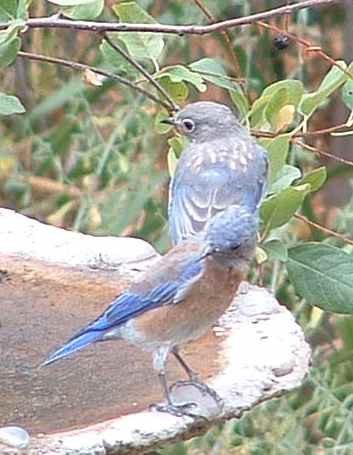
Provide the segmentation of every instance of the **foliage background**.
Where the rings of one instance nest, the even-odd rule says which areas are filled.
[[[353,227],[351,185],[353,143],[350,135],[336,136],[325,134],[302,136],[297,140],[326,153],[325,157],[293,141],[294,131],[319,130],[343,124],[339,131],[350,129],[349,116],[353,94],[350,78],[321,55],[293,40],[281,51],[275,46],[274,39],[279,39],[279,32],[257,25],[230,30],[231,52],[221,34],[198,36],[170,36],[165,39],[163,51],[154,59],[141,59],[142,63],[181,104],[199,99],[211,99],[226,103],[246,114],[246,98],[253,107],[248,122],[255,132],[262,131],[282,138],[279,146],[274,138],[261,139],[269,150],[275,186],[263,209],[262,241],[251,279],[271,287],[281,302],[293,311],[313,346],[313,367],[305,383],[298,391],[260,406],[237,421],[212,430],[205,437],[159,451],[164,454],[260,454],[264,453],[343,454],[353,453],[353,360],[353,325],[351,317],[328,313],[308,303],[320,304],[329,291],[314,273],[312,297],[305,291],[299,292],[303,279],[301,270],[295,269],[293,256],[301,245],[312,247],[323,256],[327,244],[336,246],[328,276],[337,270],[340,276],[325,308],[352,313],[353,286],[352,245],[293,216],[296,211],[310,221],[350,236]],[[22,115],[1,116],[0,183],[0,204],[46,222],[70,229],[97,234],[136,235],[145,238],[162,251],[168,247],[166,211],[169,171],[179,144],[170,131],[162,134],[158,123],[161,107],[131,90],[109,81],[100,86],[77,73],[59,66],[33,62],[19,57],[0,73],[1,91],[18,96],[27,110]],[[334,60],[345,60],[348,65],[353,58],[353,4],[348,1],[327,8],[302,10],[289,18],[281,17],[268,22],[272,27],[287,28],[299,37],[318,46]],[[122,61],[97,35],[65,30],[35,30],[22,36],[22,50],[84,62],[114,71],[148,87],[131,65]],[[173,24],[206,23],[207,19],[195,1],[139,0],[138,4],[159,22]],[[206,1],[202,2],[218,19],[239,16],[274,7],[281,2],[261,0]],[[301,81],[306,91],[319,95],[306,124],[301,114],[303,95],[290,85],[293,79]],[[207,57],[218,61],[206,65],[218,74],[180,73],[170,66],[195,62]],[[57,6],[42,0],[30,3],[30,16],[47,16],[58,10]],[[112,7],[127,4],[108,0],[98,20],[116,20]],[[275,81],[287,81],[283,91],[274,90],[275,95],[253,105]],[[335,72],[326,88],[319,85],[330,70]],[[124,41],[126,47],[135,58],[140,58],[134,50]],[[155,41],[146,46],[153,53],[156,45]],[[338,156],[341,161],[328,157],[327,153]],[[351,282],[351,286],[343,286],[345,279]],[[140,19],[132,13],[131,21]],[[342,270],[342,256],[347,265]],[[292,284],[288,279],[287,262]]]

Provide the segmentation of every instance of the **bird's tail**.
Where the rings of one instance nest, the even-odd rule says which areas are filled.
[[[60,348],[49,356],[48,359],[40,366],[46,366],[70,355],[82,349],[91,344],[102,340],[104,336],[104,332],[100,331],[92,330],[91,330],[78,334],[70,340]]]

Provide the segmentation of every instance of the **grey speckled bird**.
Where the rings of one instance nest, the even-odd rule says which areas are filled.
[[[169,218],[171,239],[174,245],[194,235],[202,230],[209,219],[219,212],[232,205],[243,206],[254,212],[258,209],[265,194],[268,169],[268,161],[266,152],[240,123],[232,112],[227,106],[213,102],[197,102],[188,105],[171,118],[165,121],[175,126],[181,134],[185,135],[191,141],[182,153],[170,186],[169,205]]]

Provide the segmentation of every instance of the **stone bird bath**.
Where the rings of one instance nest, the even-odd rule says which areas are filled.
[[[90,347],[74,357],[45,368],[38,368],[50,351],[59,346],[78,329],[94,318],[142,271],[152,266],[158,255],[148,243],[132,238],[96,237],[67,231],[40,223],[7,209],[0,210],[0,427],[13,425],[23,427],[31,438],[23,445],[6,439],[6,430],[0,428],[0,454],[67,454],[96,455],[142,453],[169,442],[186,439],[204,432],[214,423],[237,417],[258,403],[298,387],[309,369],[310,350],[299,327],[290,312],[280,305],[267,290],[250,285],[247,292],[240,293],[217,326],[201,339],[185,348],[184,357],[224,399],[225,406],[221,417],[211,401],[190,387],[181,387],[175,391],[176,398],[186,397],[199,403],[199,412],[207,416],[208,420],[176,417],[148,410],[148,405],[161,399],[162,393],[156,376],[152,369],[151,356],[136,349],[123,342],[107,342]],[[169,366],[169,380],[184,379],[183,373],[171,358]]]

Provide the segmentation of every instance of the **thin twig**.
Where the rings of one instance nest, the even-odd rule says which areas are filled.
[[[301,137],[308,135],[308,136],[318,134],[323,134],[330,131],[334,131],[337,127],[331,127],[333,128],[328,128],[324,130],[318,130],[311,133],[310,132],[303,134],[299,134],[299,136],[295,134],[290,138],[291,142],[292,142],[305,149],[315,153],[321,156],[331,159],[349,166],[353,166],[353,162],[337,156],[305,143],[297,139],[297,137]],[[252,134],[257,137],[273,138],[279,135],[274,133],[268,132],[263,132],[255,130],[256,131],[252,131]]]
[[[67,28],[73,30],[78,30],[94,32],[141,32],[173,34],[179,35],[188,34],[203,35],[215,32],[219,32],[244,25],[248,25],[263,20],[267,20],[274,17],[286,14],[291,14],[305,8],[322,6],[336,4],[344,0],[307,0],[297,3],[276,8],[247,16],[219,21],[212,24],[204,25],[175,25],[153,24],[144,24],[117,22],[112,23],[108,22],[80,21],[75,21],[57,16],[32,18],[24,22],[24,26],[29,29],[36,28]],[[12,22],[0,24],[0,30],[4,30],[11,26]]]
[[[331,229],[314,222],[310,220],[304,216],[300,214],[295,214],[294,217],[309,225],[323,232],[339,239],[344,242],[348,244],[353,245],[353,240],[352,240],[341,234]]]
[[[103,38],[112,48],[124,58],[141,73],[145,76],[145,77],[156,89],[168,102],[170,106],[173,111],[178,111],[180,108],[174,101],[168,93],[145,69],[142,65],[141,65],[133,58],[123,49],[117,44],[112,41],[107,34],[103,33]]]
[[[342,132],[353,131],[350,129],[345,130],[344,128],[348,128],[346,124],[344,123],[338,125],[322,129],[314,130],[313,131],[299,132],[293,134],[292,138],[297,138],[311,136],[317,136],[327,134],[334,132]],[[253,136],[257,137],[274,138],[284,133],[282,132],[277,132],[279,133],[258,130],[256,129],[252,129],[251,132]]]
[[[47,63],[59,65],[67,67],[71,69],[82,71],[91,71],[96,74],[115,80],[121,84],[126,85],[135,90],[136,90],[153,101],[164,106],[167,110],[171,110],[169,104],[158,98],[146,90],[136,85],[136,84],[129,80],[117,75],[98,68],[77,62],[66,60],[59,58],[51,57],[39,54],[32,53],[21,51],[17,55],[21,57],[27,58],[32,60],[45,62]]]
[[[293,142],[298,145],[304,148],[321,156],[325,156],[327,158],[332,159],[339,162],[349,166],[353,166],[353,161],[346,160],[343,158],[337,156],[330,153],[317,148],[317,147],[312,146],[302,142],[294,138],[293,137]]]
[[[338,63],[331,57],[326,53],[323,50],[320,46],[314,45],[310,42],[304,39],[299,37],[296,35],[274,25],[266,23],[262,21],[258,21],[257,24],[264,28],[269,29],[276,32],[286,36],[298,44],[304,47],[307,52],[312,52],[317,54],[332,65],[338,68],[351,79],[353,80],[353,75],[350,71],[343,67]]]
[[[232,39],[230,34],[228,30],[221,31],[222,34],[234,69],[235,74],[239,77],[241,77],[241,70],[237,55],[236,54],[232,45]],[[213,23],[217,22],[216,19],[208,9],[206,5],[200,0],[193,0],[193,1],[209,20],[212,24]]]

